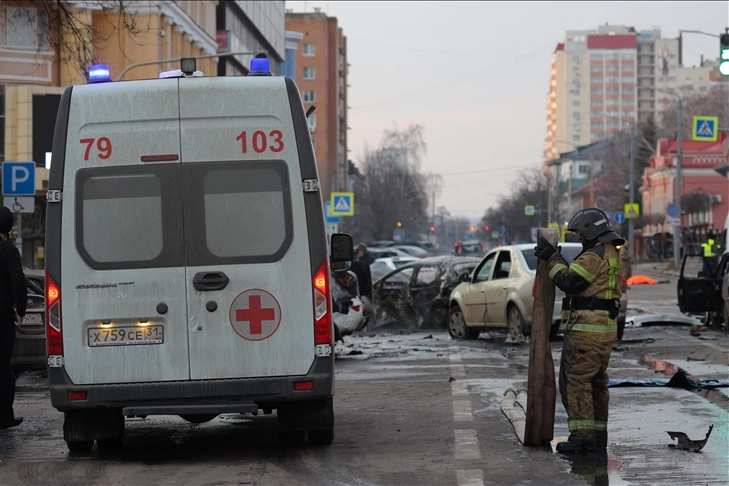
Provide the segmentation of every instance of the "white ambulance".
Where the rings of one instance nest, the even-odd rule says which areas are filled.
[[[226,413],[277,413],[281,441],[300,443],[307,431],[310,443],[329,445],[333,439],[334,362],[329,266],[345,271],[353,255],[350,235],[333,234],[328,255],[322,199],[307,121],[297,86],[291,78],[270,75],[267,58],[252,61],[251,75],[243,77],[204,77],[192,67],[160,79],[108,83],[108,70],[95,66],[88,84],[68,87],[62,96],[55,131],[48,191],[46,242],[47,353],[52,406],[65,413],[64,438],[71,452],[92,449],[95,439],[101,449],[122,445],[125,416],[178,415],[196,424]]]

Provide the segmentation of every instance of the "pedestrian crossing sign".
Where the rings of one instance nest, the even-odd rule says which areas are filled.
[[[332,192],[330,196],[330,211],[333,216],[354,216],[354,192]]]
[[[719,119],[715,116],[694,116],[693,119],[692,140],[697,141],[702,141],[715,142],[718,140],[719,124]]]
[[[636,218],[640,216],[640,212],[639,205],[638,203],[634,203],[632,204],[624,204],[624,210],[625,216],[627,219],[631,219]]]

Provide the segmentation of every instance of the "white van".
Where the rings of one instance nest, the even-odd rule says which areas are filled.
[[[100,448],[118,447],[122,443],[125,416],[178,415],[197,424],[225,413],[271,413],[276,408],[281,441],[301,443],[307,430],[310,443],[329,444],[333,441],[334,343],[329,266],[345,271],[353,255],[350,235],[333,234],[328,256],[323,207],[312,144],[299,91],[291,78],[272,76],[259,65],[251,70],[269,75],[238,77],[200,77],[191,70],[166,79],[97,83],[68,87],[61,98],[55,133],[48,190],[46,242],[47,348],[52,406],[65,413],[64,436],[70,451],[89,450],[97,439]]]

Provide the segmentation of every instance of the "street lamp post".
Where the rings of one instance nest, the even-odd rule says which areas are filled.
[[[674,262],[678,267],[681,258],[680,253],[682,235],[681,230],[683,212],[681,208],[682,176],[682,127],[683,105],[683,101],[681,97],[677,95],[678,99],[677,141],[676,168],[676,189],[675,202],[679,209],[678,225],[674,226]]]

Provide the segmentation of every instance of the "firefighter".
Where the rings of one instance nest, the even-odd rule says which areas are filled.
[[[548,262],[549,274],[555,285],[566,293],[562,306],[563,313],[560,330],[564,335],[559,377],[559,386],[563,404],[567,413],[570,435],[568,441],[557,444],[557,451],[564,453],[590,451],[607,445],[608,404],[609,398],[607,369],[613,345],[617,337],[616,320],[619,314],[620,298],[621,263],[616,247],[626,242],[610,228],[606,214],[597,208],[589,208],[578,211],[571,219],[567,229],[576,233],[583,246],[583,250],[569,266],[557,249],[541,237],[535,250],[536,256]]]

